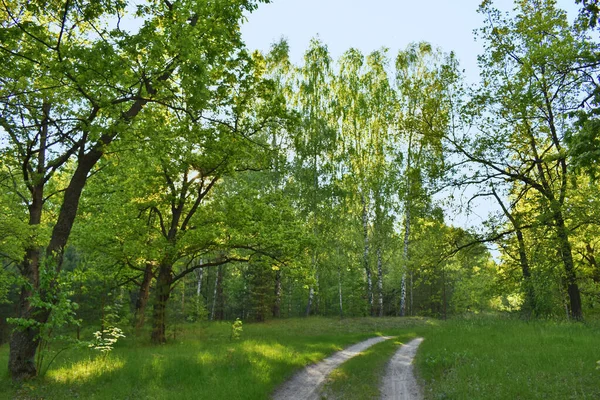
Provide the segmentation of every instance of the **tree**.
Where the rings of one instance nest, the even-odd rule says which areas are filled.
[[[478,169],[467,178],[464,182],[492,184],[496,187],[506,186],[515,191],[515,199],[522,199],[532,191],[536,194],[544,223],[552,228],[562,263],[569,299],[571,316],[577,320],[583,317],[578,280],[572,254],[571,231],[568,225],[569,212],[566,202],[570,189],[569,159],[565,144],[565,137],[575,126],[571,113],[586,104],[582,101],[595,89],[592,77],[595,66],[582,67],[581,62],[595,47],[580,29],[569,27],[565,12],[556,8],[553,0],[518,1],[515,17],[509,19],[504,16],[487,1],[482,4],[479,11],[487,18],[487,23],[480,33],[486,44],[485,52],[479,59],[482,70],[482,84],[471,105],[477,132],[472,137],[450,138],[452,143],[465,162],[477,165]]]
[[[44,298],[46,288],[40,287],[40,270],[45,269],[54,275],[60,271],[65,247],[77,214],[80,198],[88,178],[111,144],[126,135],[135,121],[158,109],[203,108],[207,93],[215,84],[214,78],[235,67],[238,50],[242,47],[238,25],[245,11],[252,11],[258,4],[254,0],[233,0],[216,3],[159,2],[138,7],[134,16],[143,23],[137,32],[129,32],[121,27],[121,19],[127,11],[127,2],[97,2],[84,4],[68,1],[2,3],[1,15],[0,48],[4,61],[0,69],[2,80],[0,125],[8,142],[1,152],[13,161],[9,168],[16,181],[20,180],[27,188],[19,194],[28,209],[28,223],[32,228],[32,234],[25,246],[25,256],[20,269],[25,283],[21,292],[19,317],[33,322],[14,331],[10,344],[9,370],[14,379],[28,378],[36,375],[34,360],[40,325],[48,321],[49,309],[31,304],[30,298],[36,291]],[[44,215],[49,199],[58,204],[57,217]],[[51,192],[48,185],[63,171],[67,177]],[[43,220],[49,224],[51,232],[48,238],[41,237],[39,230]],[[180,97],[183,86],[186,99]]]
[[[323,234],[321,226],[326,218],[322,210],[324,201],[329,191],[325,186],[331,184],[332,157],[336,142],[336,132],[330,127],[331,105],[332,94],[331,89],[332,72],[330,67],[331,61],[327,47],[318,40],[313,39],[304,57],[304,64],[297,70],[298,78],[295,105],[302,119],[301,128],[294,137],[294,174],[297,180],[301,205],[308,223],[311,227],[314,242],[311,258],[310,284],[306,309],[306,315],[310,315],[314,310],[313,302],[316,290],[318,296],[319,276],[320,240]]]
[[[403,187],[401,198],[403,203],[404,247],[404,272],[401,279],[400,298],[400,316],[406,315],[406,285],[409,260],[409,247],[413,217],[418,217],[418,212],[429,199],[431,191],[430,187],[443,172],[444,156],[442,139],[450,130],[454,108],[452,96],[459,82],[458,64],[453,54],[445,55],[439,50],[434,49],[428,42],[410,44],[405,51],[400,51],[396,59],[397,113],[397,125],[399,140],[404,145],[396,150],[399,154],[399,159],[404,159]]]

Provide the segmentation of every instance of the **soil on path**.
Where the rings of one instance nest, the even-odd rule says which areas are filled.
[[[295,375],[276,390],[273,396],[273,400],[316,400],[320,398],[319,391],[328,375],[336,368],[344,362],[377,343],[391,338],[389,337],[375,337],[353,345],[326,358],[322,361],[318,363],[310,365]]]
[[[417,338],[401,346],[400,348],[391,359],[387,366],[386,371],[381,388],[382,399],[391,400],[422,400],[422,394],[414,375],[413,360],[418,347],[424,338]]]

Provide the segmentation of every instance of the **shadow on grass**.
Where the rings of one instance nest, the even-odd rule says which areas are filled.
[[[343,321],[322,318],[276,321],[266,324],[246,324],[240,341],[229,341],[230,324],[187,326],[176,343],[155,347],[143,340],[128,338],[118,344],[112,354],[105,358],[84,350],[69,350],[57,360],[46,376],[18,385],[13,384],[8,380],[6,367],[8,354],[8,347],[0,348],[0,398],[31,399],[174,399],[265,399],[280,384],[305,365],[316,362],[333,353],[365,338],[375,336],[375,332],[386,333],[402,329],[410,323],[396,319],[385,320],[357,319]],[[421,326],[422,320],[411,324]]]

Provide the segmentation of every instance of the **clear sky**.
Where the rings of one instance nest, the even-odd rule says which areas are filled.
[[[255,12],[248,16],[248,20],[242,27],[242,33],[248,48],[267,51],[272,43],[284,37],[288,40],[291,50],[292,61],[299,64],[311,38],[318,36],[328,47],[335,60],[346,50],[354,46],[365,53],[384,47],[390,48],[392,58],[399,49],[404,49],[410,42],[427,41],[448,52],[454,51],[466,73],[467,81],[474,82],[478,80],[477,55],[482,51],[482,44],[474,41],[473,30],[482,26],[484,17],[476,12],[481,0],[272,0],[271,4],[262,4]],[[576,15],[577,7],[574,0],[558,0],[559,7],[568,10],[570,15]],[[512,0],[495,0],[494,4],[502,10],[511,10],[514,6]]]

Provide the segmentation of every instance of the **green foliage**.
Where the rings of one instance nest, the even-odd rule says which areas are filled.
[[[114,348],[114,346],[120,338],[125,338],[125,336],[120,328],[113,326],[106,326],[103,330],[94,332],[93,335],[93,339],[88,347],[103,354],[103,356],[107,356]]]
[[[189,313],[186,317],[186,322],[193,322],[204,321],[208,320],[209,314],[206,304],[202,296],[195,296],[190,302],[191,309]]]
[[[230,335],[231,340],[238,340],[240,339],[243,332],[243,325],[242,321],[238,318],[236,318],[236,319],[231,326],[231,337]]]
[[[51,340],[53,332],[57,329],[67,325],[77,325],[81,322],[74,317],[79,304],[73,302],[70,298],[69,290],[72,285],[72,280],[70,275],[64,272],[56,274],[54,270],[54,260],[50,259],[45,259],[43,266],[40,270],[39,285],[30,298],[31,304],[38,309],[51,311],[51,317],[46,321],[39,321],[36,316],[11,318],[7,319],[9,323],[15,325],[15,329],[21,330],[28,329],[32,329],[38,333],[36,337],[42,341]],[[21,283],[27,285],[27,281]]]

